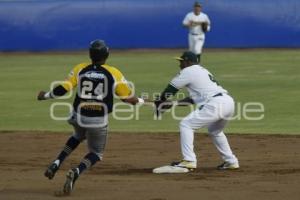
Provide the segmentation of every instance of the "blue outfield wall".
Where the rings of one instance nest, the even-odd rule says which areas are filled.
[[[187,47],[187,30],[182,27],[181,22],[186,13],[191,11],[194,0],[76,0],[42,0],[0,1],[0,51],[7,51],[30,50],[34,51],[47,50],[70,50],[85,49],[90,41],[96,38],[104,39],[112,48],[166,48]],[[241,47],[245,48],[254,47],[300,47],[300,0],[253,0],[249,1],[241,0],[203,0],[204,11],[210,16],[212,23],[212,30],[207,34],[206,47]]]

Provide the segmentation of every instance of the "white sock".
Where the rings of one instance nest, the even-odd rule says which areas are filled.
[[[58,159],[53,162],[58,166],[60,165],[60,159],[59,161]]]

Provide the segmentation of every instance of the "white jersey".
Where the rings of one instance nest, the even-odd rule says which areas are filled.
[[[187,26],[188,24],[189,26],[190,22],[204,22],[208,23],[208,27],[207,31],[210,31],[210,21],[207,15],[206,14],[201,12],[199,15],[195,15],[195,13],[193,12],[189,12],[185,17],[183,21],[183,25]],[[201,35],[205,36],[201,26],[199,25],[194,25],[196,26],[191,26],[189,29],[190,34]]]
[[[226,93],[227,95],[227,90],[223,89],[215,80],[212,74],[206,69],[199,65],[192,65],[181,70],[179,74],[175,77],[174,77],[170,83],[174,88],[180,89],[184,87],[186,87],[188,91],[190,96],[197,105],[206,103],[208,101],[215,95],[221,93]]]

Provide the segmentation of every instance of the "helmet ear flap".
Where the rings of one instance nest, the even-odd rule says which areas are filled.
[[[109,54],[109,48],[108,48],[103,40],[95,40],[90,43],[89,52],[90,57],[92,61],[99,61],[106,60],[108,58]]]

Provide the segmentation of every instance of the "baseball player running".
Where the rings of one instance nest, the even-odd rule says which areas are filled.
[[[90,43],[89,52],[91,63],[82,63],[74,67],[69,76],[63,84],[59,85],[49,92],[41,91],[38,95],[38,100],[43,100],[50,99],[65,95],[68,91],[73,90],[77,85],[77,90],[73,105],[73,112],[69,122],[74,127],[74,133],[67,141],[63,149],[58,155],[56,159],[49,165],[44,174],[47,178],[52,179],[64,161],[80,143],[86,139],[89,151],[78,165],[74,168],[69,170],[66,176],[66,181],[63,190],[63,194],[68,195],[73,190],[75,182],[84,171],[92,166],[98,161],[102,160],[106,142],[108,129],[107,130],[108,123],[107,118],[108,114],[112,112],[113,108],[113,98],[115,94],[123,101],[132,105],[145,103],[143,99],[133,96],[132,91],[121,72],[117,69],[105,63],[109,55],[109,49],[102,40],[96,40]]]
[[[184,26],[189,29],[188,42],[189,40],[189,50],[196,54],[198,58],[198,62],[200,63],[200,59],[202,51],[203,46],[205,41],[205,33],[209,31],[210,31],[211,26],[210,25],[210,20],[208,16],[204,13],[200,11],[202,11],[202,7],[200,3],[199,2],[195,2],[193,11],[188,13],[185,17],[183,21],[183,26]]]
[[[234,101],[227,91],[220,86],[209,71],[197,63],[197,55],[189,51],[183,53],[181,57],[175,58],[180,61],[181,72],[171,80],[170,84],[166,88],[161,94],[159,99],[155,101],[157,111],[161,113],[166,109],[170,108],[170,105],[167,99],[172,95],[176,94],[179,89],[186,87],[190,96],[182,100],[172,102],[171,105],[180,105],[193,103],[197,105],[197,109],[192,112],[180,122],[180,132],[181,150],[183,158],[182,161],[172,163],[172,166],[189,169],[190,172],[197,167],[197,162],[193,144],[194,140],[194,130],[200,128],[207,127],[209,135],[220,154],[224,162],[216,168],[221,170],[232,169],[239,169],[239,164],[238,160],[232,151],[223,130],[228,120],[234,113]]]

